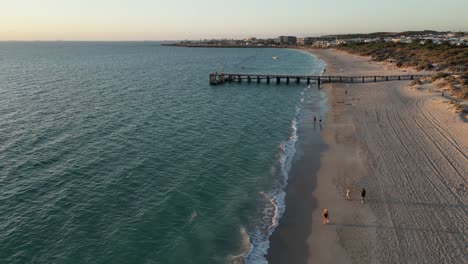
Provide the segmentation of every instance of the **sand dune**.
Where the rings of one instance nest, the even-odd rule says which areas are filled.
[[[317,201],[317,209],[313,212],[311,232],[308,241],[310,249],[308,263],[468,263],[468,125],[452,110],[439,93],[418,90],[409,86],[409,82],[395,82],[324,85],[325,90],[328,95],[330,108],[326,118],[323,136],[329,147],[321,159],[321,166],[318,173],[317,187],[313,194]],[[359,57],[332,50],[316,50],[312,52],[328,63],[327,74],[338,73],[342,68],[344,73],[357,73],[367,72],[389,74],[395,70],[385,70],[385,66],[368,62],[368,58]],[[321,225],[321,213],[324,207],[330,211],[331,225]],[[367,200],[363,205],[359,202],[359,191],[363,186],[367,191]],[[344,201],[346,184],[352,187],[352,201]]]

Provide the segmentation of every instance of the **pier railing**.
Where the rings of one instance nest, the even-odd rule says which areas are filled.
[[[209,80],[211,85],[220,85],[229,82],[229,83],[234,82],[240,83],[245,82],[250,83],[254,82],[258,83],[265,82],[269,84],[272,82],[279,84],[284,81],[287,85],[291,82],[298,83],[305,82],[309,85],[313,81],[319,85],[322,83],[359,83],[374,82],[418,79],[429,75],[417,74],[395,75],[347,75],[349,76],[341,75],[326,75],[322,76],[306,75],[286,75],[264,74],[255,74],[233,73],[209,73]]]

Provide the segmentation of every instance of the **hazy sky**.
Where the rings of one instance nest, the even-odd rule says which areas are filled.
[[[305,36],[323,33],[344,33],[433,29],[438,30],[459,30],[468,31],[468,0],[280,0],[232,0],[228,1],[218,0],[0,0],[0,40],[143,40],[188,39],[257,36],[263,37],[290,34]]]

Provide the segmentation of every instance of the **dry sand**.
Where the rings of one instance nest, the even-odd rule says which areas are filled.
[[[357,84],[327,84],[323,86],[329,99],[329,108],[322,133],[328,148],[322,156],[315,189],[312,194],[318,206],[312,211],[310,233],[307,241],[309,248],[308,259],[303,262],[314,263],[468,263],[468,124],[450,108],[450,104],[438,93],[422,89],[411,88],[408,81]],[[387,74],[404,72],[386,69],[383,65],[368,62],[369,58],[356,56],[333,50],[312,50],[311,52],[328,63],[326,74],[336,74],[343,68],[343,74]],[[321,224],[321,213],[325,207],[330,211],[330,225]],[[361,205],[359,192],[362,187],[367,189],[366,202]],[[351,201],[344,200],[346,184],[351,186]]]

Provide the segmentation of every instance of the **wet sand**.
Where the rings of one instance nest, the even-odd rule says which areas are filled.
[[[271,239],[271,245],[268,258],[271,263],[466,263],[468,259],[467,249],[468,237],[468,126],[436,88],[424,86],[410,88],[409,81],[358,84],[327,84],[323,86],[328,98],[328,110],[321,135],[327,149],[321,155],[318,169],[303,167],[294,168],[292,173],[296,178],[289,182],[286,199],[286,211]],[[338,74],[343,68],[343,74],[373,73],[378,74],[404,73],[376,63],[369,63],[369,58],[356,56],[333,50],[311,50],[328,65],[326,74]],[[321,224],[321,213],[325,207],[330,211],[330,225]],[[364,187],[367,191],[366,202],[361,205],[359,191]],[[351,187],[351,201],[346,201],[344,197],[347,184]],[[298,160],[309,160],[306,150]],[[297,174],[296,169],[306,171]]]
[[[326,112],[327,102],[325,93],[319,91],[320,96],[315,96],[306,101],[307,107],[302,110],[303,116],[298,132],[299,139],[296,148],[296,153],[289,176],[286,192],[285,205],[287,209],[283,215],[277,228],[270,238],[270,246],[267,258],[269,263],[302,263],[308,256],[309,249],[306,242],[311,231],[310,217],[316,206],[316,202],[310,190],[316,186],[316,177],[314,177],[320,167],[320,156],[326,148],[320,133],[324,126],[319,121],[320,116]],[[314,116],[318,117],[315,124],[313,120]],[[317,89],[313,85],[310,89]]]

